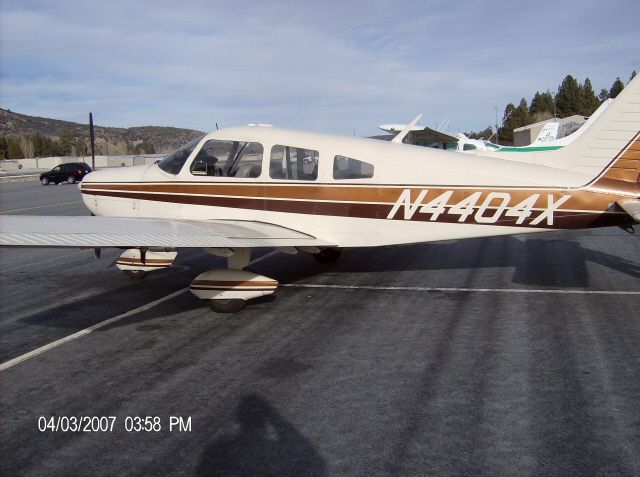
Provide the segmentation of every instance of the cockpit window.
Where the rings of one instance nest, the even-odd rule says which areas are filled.
[[[342,180],[347,179],[355,179],[372,178],[374,173],[374,167],[372,164],[348,157],[339,155],[334,156],[333,175],[334,179]]]
[[[175,175],[179,173],[187,159],[194,149],[204,136],[202,135],[185,144],[159,162],[158,165],[163,171]]]
[[[271,149],[270,166],[270,170],[269,174],[272,179],[294,180],[307,180],[312,181],[317,179],[318,173],[318,160],[319,156],[318,151],[282,145],[276,145]]]
[[[256,178],[260,176],[262,169],[263,146],[259,143],[251,142],[208,140],[198,152],[191,165],[190,170],[193,175],[233,177],[242,178]]]

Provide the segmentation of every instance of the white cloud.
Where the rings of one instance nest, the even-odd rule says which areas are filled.
[[[226,125],[260,121],[284,126],[344,133],[375,134],[379,122],[405,121],[423,111],[428,125],[447,117],[459,130],[480,129],[494,122],[494,109],[547,88],[554,90],[566,74],[591,78],[595,88],[608,87],[619,74],[625,79],[640,63],[640,35],[635,24],[640,8],[633,2],[613,1],[605,9],[596,1],[568,5],[542,0],[528,7],[506,1],[486,5],[471,1],[385,2],[117,2],[4,2],[0,6],[2,106],[24,113],[74,120],[85,117],[90,107],[100,124],[119,126],[158,124],[211,130],[216,122]]]

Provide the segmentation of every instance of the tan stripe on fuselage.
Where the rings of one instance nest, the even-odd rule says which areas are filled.
[[[629,144],[626,148],[621,151],[616,158],[598,181],[593,185],[597,185],[599,181],[606,179],[639,184],[640,180],[640,140],[637,135]]]

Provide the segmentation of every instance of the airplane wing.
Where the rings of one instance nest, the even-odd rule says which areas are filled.
[[[428,127],[425,127],[420,130],[416,131],[416,130],[411,131],[412,136],[419,141],[423,143],[458,143],[459,138],[453,135],[439,131],[433,129]]]
[[[108,247],[127,248],[150,247],[172,248],[261,247],[311,246],[330,246],[334,244],[301,232],[272,224],[252,221],[222,220],[214,220],[206,221],[82,216],[9,216],[0,216],[0,246],[51,247],[70,247],[97,248]]]

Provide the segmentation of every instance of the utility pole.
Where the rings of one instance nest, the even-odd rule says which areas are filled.
[[[95,142],[94,129],[92,113],[90,111],[90,141],[92,160],[92,170],[95,170]]]

